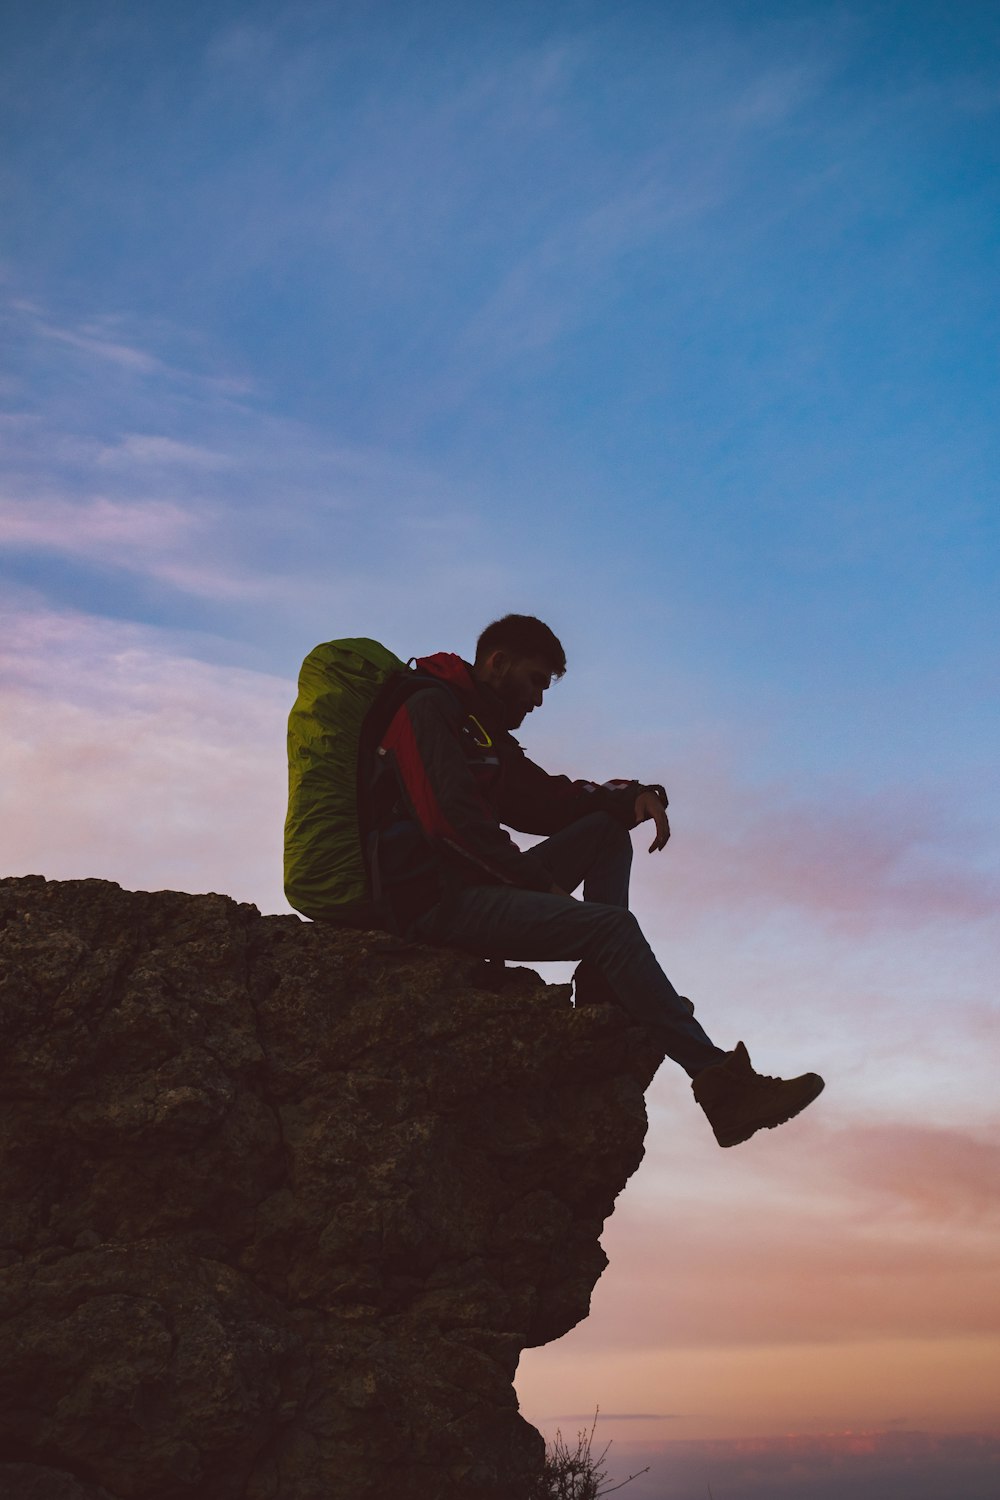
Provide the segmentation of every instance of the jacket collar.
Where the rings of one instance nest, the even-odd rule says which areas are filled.
[[[472,669],[463,659],[454,653],[441,652],[425,657],[416,659],[416,669],[443,681],[464,697],[475,697],[478,685],[472,675]]]
[[[416,668],[442,681],[455,691],[471,712],[475,712],[486,721],[491,733],[506,732],[504,722],[504,705],[493,689],[473,678],[471,666],[456,654],[442,652],[416,659]]]

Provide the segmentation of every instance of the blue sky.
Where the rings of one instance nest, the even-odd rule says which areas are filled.
[[[483,569],[470,590],[501,607],[513,588],[544,602],[573,641],[585,595],[610,587],[623,617],[613,654],[664,659],[752,701],[780,682],[812,770],[844,757],[844,718],[895,718],[893,731],[868,723],[868,765],[895,780],[901,742],[917,771],[977,753],[956,721],[978,694],[996,581],[996,87],[989,11],[969,7],[963,32],[944,8],[515,7],[480,22],[463,7],[433,6],[420,14],[390,6],[186,9],[158,22],[127,6],[22,15],[6,54],[7,278],[16,399],[45,432],[33,473],[73,494],[135,493],[135,470],[199,519],[232,570],[279,569],[336,597],[338,573],[369,562],[420,578],[429,558]],[[58,594],[85,607],[94,591],[120,613],[231,637],[284,671],[300,653],[300,618],[238,619],[205,594],[137,598],[136,582],[63,555]],[[97,476],[80,440],[115,445],[131,427],[217,455],[188,463],[175,451],[154,477],[134,452]],[[21,557],[16,576],[33,586],[38,564]]]
[[[519,4],[135,6],[8,4],[1,51],[0,681],[4,706],[0,761],[7,871],[219,890],[279,911],[284,726],[299,660],[317,640],[368,633],[406,656],[444,648],[468,652],[481,625],[511,608],[543,615],[564,639],[571,668],[524,742],[551,769],[662,780],[671,792],[675,839],[658,860],[637,862],[637,907],[669,970],[723,1040],[744,1034],[769,1071],[814,1066],[831,1075],[823,1121],[800,1138],[835,1179],[871,1149],[913,1173],[907,1255],[973,1284],[995,1221],[997,891],[997,672],[1000,16],[982,4]],[[688,1203],[708,1240],[738,1194],[752,1215],[765,1203],[787,1246],[834,1217],[847,1264],[878,1278],[857,1235],[861,1199],[817,1190],[797,1219],[786,1184],[801,1175],[793,1146],[725,1171],[699,1140],[674,1078],[659,1077],[650,1098],[660,1141],[608,1230],[613,1263],[586,1329],[526,1364],[534,1419],[610,1399],[612,1324],[640,1337],[628,1289],[657,1285],[643,1231],[662,1201]],[[931,1371],[944,1339],[996,1338],[1000,1315],[957,1310],[947,1327],[927,1324],[918,1291],[881,1338],[922,1341],[910,1368]],[[729,1405],[676,1434],[690,1442],[793,1430],[802,1378],[776,1380],[772,1423]],[[817,1288],[778,1320],[791,1343],[816,1335]],[[898,1219],[897,1188],[876,1173],[863,1212]],[[913,1395],[916,1428],[956,1431],[957,1414]],[[983,1352],[948,1347],[957,1386],[972,1392]],[[656,1326],[667,1351],[681,1310],[671,1303]],[[931,1189],[967,1174],[967,1198]]]

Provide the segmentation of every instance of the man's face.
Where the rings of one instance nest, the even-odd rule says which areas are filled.
[[[503,662],[498,661],[491,684],[503,703],[505,710],[505,724],[508,729],[517,729],[529,712],[542,705],[544,694],[551,685],[552,673],[544,661],[536,657],[524,658],[505,658]]]

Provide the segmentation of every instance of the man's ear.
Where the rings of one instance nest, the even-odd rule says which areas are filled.
[[[487,681],[494,682],[502,678],[506,673],[511,662],[511,655],[501,648],[497,648],[490,652],[485,661],[484,665],[487,675]]]

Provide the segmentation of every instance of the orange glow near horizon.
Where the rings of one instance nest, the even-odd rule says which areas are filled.
[[[647,1157],[606,1223],[602,1240],[610,1262],[593,1295],[590,1317],[558,1342],[523,1356],[516,1384],[525,1415],[548,1434],[600,1406],[602,1435],[631,1448],[662,1442],[730,1441],[857,1432],[1000,1433],[1000,1284],[997,1277],[1000,1182],[995,1128],[934,1125],[912,1118],[867,1118],[829,1094],[811,1115],[734,1152],[718,1153],[673,1077],[664,1070],[652,1086]]]
[[[589,1358],[570,1335],[558,1344],[524,1355],[516,1382],[524,1415],[549,1434],[558,1426],[571,1429],[576,1418],[600,1405],[602,1433],[619,1441],[679,1439],[767,1439],[780,1435],[853,1434],[890,1429],[952,1433],[971,1431],[1000,1433],[1000,1337],[923,1340],[893,1339],[847,1343],[772,1347],[625,1351]],[[551,1410],[552,1391],[559,1391],[560,1411]],[[616,1413],[644,1414],[641,1419],[616,1417]]]

